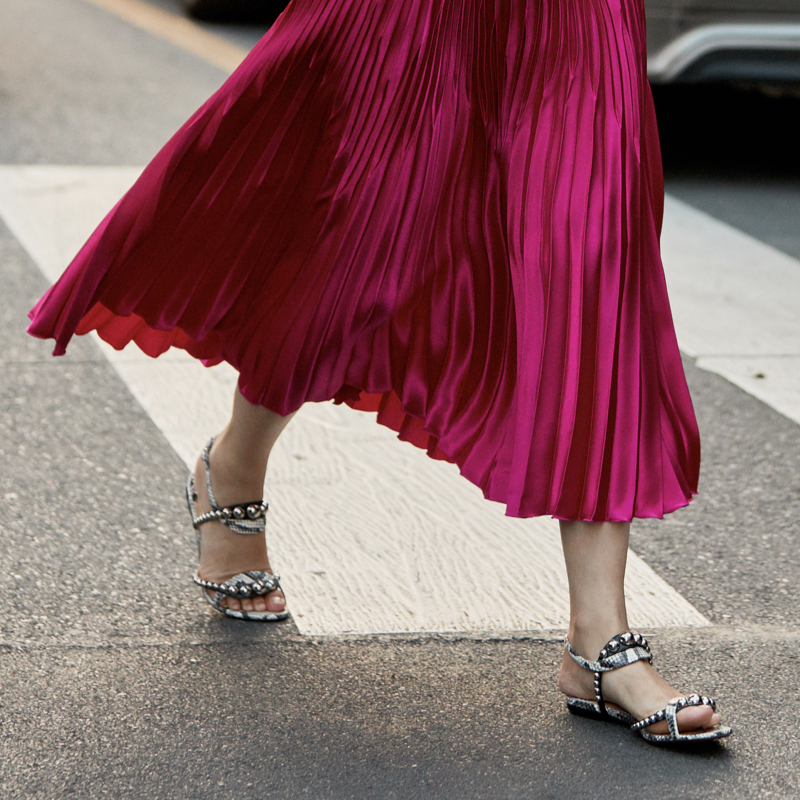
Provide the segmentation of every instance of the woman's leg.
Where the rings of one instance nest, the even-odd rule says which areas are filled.
[[[273,446],[293,415],[282,417],[262,407],[250,404],[237,390],[234,399],[232,418],[228,425],[216,438],[209,458],[215,501],[222,506],[253,501],[262,498],[268,461]],[[201,557],[198,572],[203,579],[221,582],[241,572],[251,570],[265,570],[271,572],[265,538],[257,535],[244,535],[233,532],[219,522],[211,521],[201,525]],[[285,600],[281,591],[277,590],[267,595],[243,599],[228,598],[223,602],[232,609],[279,612],[284,610]],[[199,515],[210,510],[202,461],[198,459],[194,475],[198,497],[197,510]]]
[[[613,636],[629,629],[624,594],[624,578],[628,549],[629,523],[561,522],[561,533],[570,591],[570,610],[569,641],[579,654],[588,659],[596,660],[600,651]],[[640,661],[626,667],[603,674],[603,695],[609,702],[617,704],[639,720],[664,707],[668,701],[681,695],[646,662]],[[565,651],[558,680],[560,690],[568,695],[594,700],[593,674],[579,667]],[[709,706],[683,708],[677,715],[681,730],[686,731],[715,726],[721,721]],[[647,729],[652,733],[668,733],[667,722],[661,722]]]

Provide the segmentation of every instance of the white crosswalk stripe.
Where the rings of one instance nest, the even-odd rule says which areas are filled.
[[[800,262],[762,242],[673,198],[668,197],[662,248],[676,328],[681,349],[697,359],[698,366],[721,375],[800,424]]]
[[[288,428],[272,460],[268,480],[271,542],[299,630],[309,634],[405,632],[509,632],[562,629],[567,625],[567,590],[556,523],[549,519],[521,520],[505,518],[500,505],[488,503],[449,465],[430,461],[420,450],[395,441],[394,434],[377,425],[372,416],[327,404],[309,404]],[[26,166],[0,166],[0,215],[46,276],[55,280],[86,237],[138,174],[137,168]],[[102,349],[129,388],[186,463],[192,465],[207,436],[226,423],[236,375],[224,365],[208,370],[181,352],[171,352],[154,361],[132,347],[119,354],[103,344]],[[707,625],[708,621],[632,552],[626,589],[632,623],[642,628]]]

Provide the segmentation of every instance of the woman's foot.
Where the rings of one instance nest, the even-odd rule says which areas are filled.
[[[646,661],[638,661],[633,664],[602,674],[602,687],[604,699],[637,719],[643,719],[666,706],[669,701],[684,696],[676,690]],[[590,700],[595,700],[593,673],[580,667],[565,650],[558,676],[558,687],[565,695]],[[677,715],[679,729],[683,733],[712,729],[720,723],[720,715],[708,706],[692,706],[680,710]],[[628,627],[623,625],[615,630],[604,631],[599,638],[596,634],[584,635],[574,630],[570,630],[569,641],[579,654],[588,660],[596,660],[600,651],[611,638]],[[669,734],[668,724],[663,721],[654,724],[645,729],[649,734]]]
[[[201,579],[220,583],[242,572],[261,570],[272,573],[267,553],[265,534],[241,534],[234,532],[218,521],[211,520],[200,525],[201,547],[198,574]],[[263,495],[264,472],[262,467],[244,464],[227,452],[224,431],[214,442],[209,459],[215,501],[219,507],[259,500]],[[277,589],[266,595],[239,599],[226,596],[221,603],[232,610],[280,613],[285,610],[286,602],[281,590]],[[194,473],[194,484],[196,495],[195,508],[198,516],[211,510],[206,484],[205,470],[202,458],[199,458]]]

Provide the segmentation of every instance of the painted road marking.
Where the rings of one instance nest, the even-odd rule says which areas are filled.
[[[800,424],[800,261],[674,198],[667,197],[665,224],[662,239],[662,252],[679,343],[684,352],[697,359],[698,366],[721,375]]]
[[[271,501],[270,527],[275,567],[281,571],[299,630],[307,634],[410,632],[507,632],[564,629],[568,620],[568,594],[556,522],[548,519],[521,520],[505,518],[501,505],[489,503],[451,465],[433,461],[374,422],[372,415],[326,404],[308,404],[287,429],[270,464],[268,496]],[[94,227],[139,173],[135,168],[28,166],[0,167],[0,215],[49,280],[55,280]],[[103,352],[177,452],[191,466],[209,434],[220,429],[227,421],[236,373],[224,365],[208,370],[182,352],[171,352],[153,361],[131,346],[120,354],[103,345]],[[642,628],[708,625],[708,621],[632,552],[626,589],[632,623]]]
[[[181,17],[154,6],[144,0],[84,0],[114,14],[132,25],[159,37],[184,50],[228,72],[233,72],[247,54],[247,50],[239,47],[214,34],[207,31],[187,18]]]

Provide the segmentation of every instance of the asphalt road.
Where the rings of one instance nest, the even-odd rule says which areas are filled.
[[[706,629],[655,631],[657,664],[677,684],[715,695],[736,735],[725,744],[693,753],[657,750],[620,729],[568,716],[553,682],[561,647],[552,631],[515,635],[301,636],[293,625],[241,626],[210,614],[189,580],[195,562],[182,497],[184,465],[90,339],[76,341],[62,360],[51,359],[47,345],[24,336],[25,313],[48,285],[27,253],[0,220],[0,272],[5,301],[0,308],[0,559],[7,608],[0,615],[0,788],[6,798],[404,798],[596,798],[626,792],[681,798],[790,798],[800,796],[800,737],[796,721],[800,686],[800,426],[717,376],[685,363],[705,445],[701,494],[689,508],[663,522],[644,522],[634,529],[633,549],[713,623]],[[224,77],[224,72],[82,0],[4,0],[0,13],[0,164],[143,165]],[[800,100],[747,90],[657,91],[669,188],[675,195],[799,259],[800,176],[795,138]],[[242,28],[223,34],[245,44],[255,32]]]

